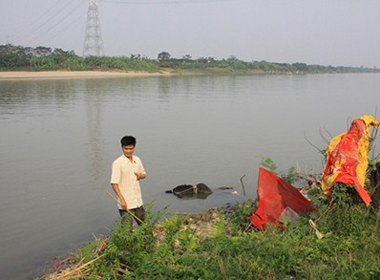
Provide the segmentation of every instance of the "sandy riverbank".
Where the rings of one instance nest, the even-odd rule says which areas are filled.
[[[25,71],[10,71],[8,72],[0,72],[0,80],[15,80],[38,79],[62,79],[85,78],[102,78],[121,77],[144,76],[151,76],[170,75],[170,72],[158,72],[154,73],[142,72],[128,72],[94,71],[43,71],[39,72]]]

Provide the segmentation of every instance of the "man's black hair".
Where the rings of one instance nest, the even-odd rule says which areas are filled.
[[[121,146],[127,146],[131,145],[136,146],[136,138],[132,136],[125,136],[121,139],[120,143],[121,141]]]

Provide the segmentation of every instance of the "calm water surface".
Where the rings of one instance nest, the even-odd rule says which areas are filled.
[[[320,129],[329,138],[328,133],[335,135],[346,130],[350,120],[365,114],[374,115],[380,102],[380,74],[349,74],[343,75],[187,77],[163,77],[94,79],[0,81],[0,209],[1,217],[0,240],[0,274],[2,279],[29,279],[36,276],[43,266],[50,266],[55,256],[69,253],[85,242],[93,239],[93,235],[108,234],[118,217],[115,203],[104,191],[109,190],[110,166],[113,160],[121,154],[119,139],[126,134],[137,136],[136,154],[142,159],[148,175],[142,183],[144,203],[154,202],[153,211],[160,210],[169,205],[168,212],[183,211],[198,212],[205,209],[255,197],[258,167],[262,156],[273,158],[280,171],[286,172],[291,166],[298,166],[302,171],[320,172],[322,168],[321,156],[305,139],[305,135],[315,145],[322,149],[326,145],[321,136]],[[213,189],[223,186],[234,186],[239,196],[217,191],[205,200],[180,200],[163,192],[180,184],[193,184],[203,182]],[[243,176],[246,193],[244,197],[239,179]]]

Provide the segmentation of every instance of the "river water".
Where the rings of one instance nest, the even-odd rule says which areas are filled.
[[[322,150],[326,145],[322,136],[329,138],[346,130],[351,120],[365,114],[375,115],[380,101],[380,74],[326,74],[318,75],[213,76],[200,76],[94,79],[63,79],[12,81],[0,81],[0,209],[1,217],[0,240],[0,274],[2,279],[29,279],[38,275],[44,266],[51,266],[55,256],[64,256],[86,242],[93,240],[93,235],[108,234],[118,217],[115,202],[104,192],[111,189],[109,185],[111,162],[121,154],[119,139],[125,135],[134,135],[137,139],[136,155],[141,158],[147,171],[147,178],[141,182],[144,202],[152,205],[154,212],[167,208],[168,213],[179,211],[198,212],[214,206],[221,206],[256,197],[258,168],[262,157],[271,157],[278,166],[278,171],[285,173],[293,165],[305,172],[320,172],[322,168],[322,156],[306,139]],[[181,200],[164,191],[181,184],[193,184],[203,182],[216,191],[206,199]],[[238,195],[216,190],[222,186],[233,186]],[[243,177],[245,195],[239,179]]]

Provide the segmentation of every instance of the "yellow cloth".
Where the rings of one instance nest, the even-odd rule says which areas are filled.
[[[322,191],[328,195],[331,193],[333,183],[336,181],[345,183],[348,185],[354,185],[358,188],[364,188],[364,186],[368,164],[368,153],[370,133],[370,126],[379,127],[379,122],[373,116],[365,115],[353,121],[350,130],[350,135],[346,132],[334,137],[329,144],[326,151],[326,163],[322,179]],[[356,174],[356,178],[352,178],[354,174]],[[371,201],[367,199],[367,205]],[[356,170],[352,170],[352,168],[356,168]],[[359,194],[361,190],[357,190]]]

